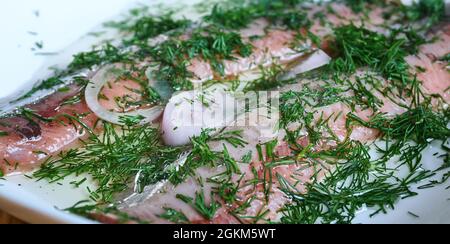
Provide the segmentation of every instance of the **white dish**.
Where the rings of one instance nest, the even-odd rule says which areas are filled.
[[[29,80],[36,81],[37,77],[46,75],[40,67],[59,62],[61,58],[50,58],[43,56],[37,56],[29,49],[34,46],[34,42],[44,41],[44,51],[62,50],[76,41],[78,37],[90,31],[107,19],[134,5],[128,0],[99,0],[95,1],[81,0],[67,0],[63,2],[56,0],[42,0],[38,2],[32,0],[5,1],[0,9],[0,23],[8,23],[7,26],[0,26],[2,30],[8,32],[8,37],[1,40],[0,51],[0,72],[2,76],[0,95],[0,99],[16,93],[25,87],[31,87]],[[75,189],[69,183],[70,179],[61,185],[38,182],[29,179],[23,176],[8,177],[6,181],[0,180],[0,208],[27,222],[34,223],[96,223],[60,210],[69,207],[80,201],[89,198],[85,186]],[[449,183],[430,189],[419,191],[419,196],[401,201],[396,205],[396,209],[386,214],[380,214],[372,218],[368,217],[373,211],[362,211],[354,223],[450,223],[450,190],[445,190]],[[423,160],[427,166],[439,159],[432,155],[440,151],[438,142],[425,151]],[[96,41],[95,38],[84,38],[83,45],[78,45],[78,48],[85,48]],[[27,34],[28,31],[36,31],[38,35]],[[70,57],[70,53],[63,54]],[[186,3],[194,1],[182,1]]]

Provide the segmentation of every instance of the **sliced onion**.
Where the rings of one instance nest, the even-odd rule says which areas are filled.
[[[164,108],[161,106],[157,106],[147,109],[141,109],[134,111],[123,113],[116,112],[110,111],[103,107],[99,102],[98,97],[102,89],[107,82],[118,78],[117,73],[112,71],[116,66],[112,65],[108,65],[99,70],[96,74],[91,80],[91,83],[86,87],[85,92],[85,96],[86,102],[90,110],[98,117],[103,120],[114,124],[123,125],[121,121],[124,116],[140,116],[143,118],[140,122],[140,124],[147,124],[151,123],[161,116],[163,112]]]
[[[294,66],[290,68],[289,72],[282,76],[282,80],[286,79],[286,80],[294,78],[300,74],[319,68],[326,65],[330,63],[331,59],[332,60],[330,56],[328,55],[323,51],[319,49]]]
[[[157,90],[159,95],[164,101],[168,101],[172,96],[174,92],[173,88],[170,86],[169,82],[165,81],[159,80],[155,77],[155,72],[157,71],[158,67],[154,66],[149,66],[151,67],[148,67],[145,73],[146,76],[150,83],[150,86]]]
[[[192,138],[198,136],[206,129],[216,129],[217,131],[225,127],[235,119],[235,111],[236,99],[233,95],[226,91],[227,87],[221,84],[216,84],[204,90],[194,90],[181,92],[173,96],[168,103],[165,110],[161,126],[164,141],[167,145],[174,146],[180,146],[189,144]],[[200,96],[204,96],[209,101],[207,105],[200,101]]]

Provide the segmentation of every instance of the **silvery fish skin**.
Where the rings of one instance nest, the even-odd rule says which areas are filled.
[[[60,88],[65,87],[73,82],[74,78],[79,77],[90,77],[93,71],[85,70],[76,72],[75,74],[65,76],[60,78],[63,83],[51,89],[43,90],[39,91],[21,99],[17,99],[17,97],[24,96],[23,91],[17,94],[0,99],[0,116],[4,117],[14,113],[16,109],[24,106],[32,104],[44,99],[49,96],[53,94]],[[35,86],[40,85],[40,82],[32,85]],[[28,91],[32,88],[27,88]]]

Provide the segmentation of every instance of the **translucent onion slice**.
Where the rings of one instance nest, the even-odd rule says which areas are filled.
[[[204,90],[196,90],[179,92],[170,99],[165,110],[161,127],[164,141],[167,145],[174,146],[180,146],[189,144],[192,138],[201,134],[202,130],[207,129],[219,129],[225,127],[234,120],[236,99],[232,94],[226,91],[227,87],[220,84],[216,84]]]
[[[126,116],[136,116],[143,117],[139,124],[147,124],[151,123],[161,116],[163,112],[164,108],[161,106],[157,106],[147,109],[141,109],[134,111],[123,113],[115,112],[108,110],[100,105],[98,97],[102,89],[107,82],[118,78],[117,72],[112,69],[118,68],[113,65],[108,65],[99,70],[96,74],[91,80],[91,83],[86,87],[85,92],[85,99],[88,106],[91,111],[96,114],[99,118],[103,120],[114,124],[123,125],[122,118]]]

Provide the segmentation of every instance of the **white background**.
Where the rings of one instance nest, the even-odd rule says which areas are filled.
[[[44,42],[44,48],[38,52],[57,52],[63,49],[75,41],[101,23],[117,14],[133,1],[127,0],[10,0],[1,2],[0,11],[0,98],[5,97],[14,93],[30,82],[36,82],[31,79],[35,76],[35,72],[41,68],[49,57],[36,55],[31,49],[34,47],[36,42]],[[30,35],[29,31],[37,33],[37,35]]]

